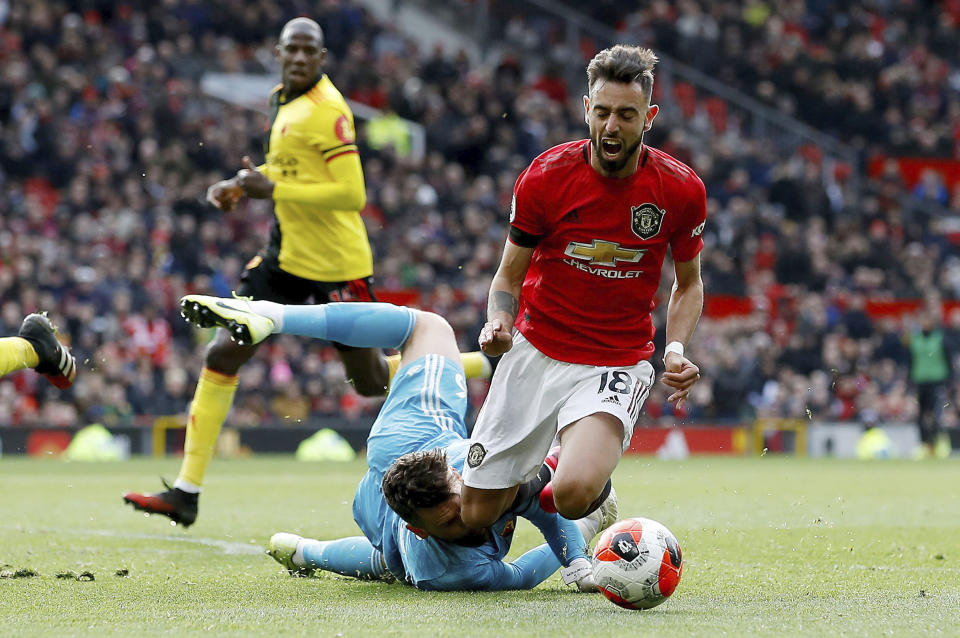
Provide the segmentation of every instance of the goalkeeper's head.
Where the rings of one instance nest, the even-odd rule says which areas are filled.
[[[408,453],[398,458],[385,473],[382,482],[382,491],[388,505],[406,522],[409,529],[422,538],[430,536],[464,545],[475,546],[480,544],[487,538],[486,530],[467,528],[460,515],[462,478],[456,470],[449,466],[447,456],[443,448],[434,450]]]

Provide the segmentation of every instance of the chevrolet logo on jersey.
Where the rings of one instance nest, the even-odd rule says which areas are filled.
[[[645,253],[647,249],[633,249],[621,247],[618,243],[594,239],[591,244],[576,242],[570,242],[565,251],[565,255],[581,260],[589,260],[589,265],[609,266],[616,267],[618,262],[638,263]]]

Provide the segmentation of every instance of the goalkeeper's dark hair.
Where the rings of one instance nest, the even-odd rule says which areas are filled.
[[[411,452],[399,457],[386,472],[382,480],[382,491],[387,504],[406,522],[414,524],[418,523],[416,512],[420,509],[431,508],[444,502],[451,497],[451,485],[447,455],[441,448],[428,451]]]
[[[598,52],[587,66],[588,85],[591,92],[596,82],[602,80],[623,83],[639,82],[645,95],[651,96],[654,79],[653,70],[658,61],[656,54],[650,49],[637,46],[619,44]]]

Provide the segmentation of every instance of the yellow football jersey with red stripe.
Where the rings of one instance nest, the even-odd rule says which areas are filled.
[[[342,95],[327,76],[323,75],[311,89],[286,101],[279,86],[274,91],[270,101],[276,113],[271,125],[264,172],[275,184],[318,184],[335,182],[328,164],[340,157],[358,153],[355,138],[353,114]],[[276,257],[282,270],[297,276],[315,281],[346,281],[371,276],[373,272],[372,253],[364,224],[358,210],[322,209],[315,204],[280,200],[275,189],[275,222],[267,251],[268,257]],[[357,175],[351,175],[351,188],[359,189],[359,199],[364,200],[364,183],[359,161],[353,161]]]

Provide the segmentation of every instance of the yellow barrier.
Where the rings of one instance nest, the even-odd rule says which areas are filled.
[[[186,427],[186,423],[183,416],[163,416],[155,419],[152,427],[153,453],[153,457],[163,457],[166,453],[166,432],[171,429],[182,429]]]
[[[807,451],[806,440],[807,421],[799,418],[794,419],[776,418],[760,418],[753,423],[752,434],[754,452],[758,455],[764,454],[766,432],[770,431],[783,432],[792,432],[794,436],[794,455],[799,456],[806,456]]]
[[[168,430],[186,428],[186,422],[183,416],[174,415],[158,417],[154,420],[152,428],[153,452],[153,457],[162,457],[166,455],[166,435]],[[235,428],[224,427],[217,439],[216,452],[219,456],[232,457],[249,454],[249,450],[244,450],[241,445],[239,432]]]

